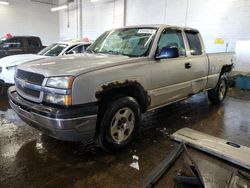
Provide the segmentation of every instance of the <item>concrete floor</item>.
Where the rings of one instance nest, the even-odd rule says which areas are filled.
[[[250,147],[250,101],[241,96],[236,98],[237,92],[230,90],[230,97],[227,98],[222,106],[216,106],[210,105],[206,97],[206,94],[202,93],[182,102],[174,104],[144,115],[140,133],[136,139],[128,149],[116,154],[108,154],[87,143],[68,143],[55,140],[41,134],[21,121],[9,107],[6,97],[0,95],[0,188],[20,188],[46,187],[44,188],[71,187],[77,188],[88,187],[140,187],[143,180],[151,170],[155,167],[179,144],[169,139],[169,135],[181,128],[188,127],[225,139]],[[207,187],[225,187],[233,171],[240,168],[236,166],[217,158],[188,147],[189,151],[199,167],[205,183]],[[154,187],[172,187],[173,178],[177,173],[182,162],[180,157],[172,167]],[[139,156],[139,171],[129,166],[132,161],[133,154]],[[249,92],[243,95],[250,96]]]

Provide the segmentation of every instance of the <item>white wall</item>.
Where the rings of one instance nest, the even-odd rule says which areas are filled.
[[[111,0],[102,1],[93,3],[88,0],[84,0],[83,3],[83,36],[89,37],[90,39],[94,39],[96,38],[106,30],[123,26],[123,16],[124,14],[123,9],[124,11],[123,4],[124,4],[123,0],[119,0],[115,1]]]
[[[158,0],[157,3],[153,3],[153,0],[128,0],[128,14],[127,21],[128,25],[134,24],[153,23],[165,23],[174,25],[194,27],[199,29],[205,41],[206,47],[208,52],[212,52],[225,51],[227,42],[229,46],[228,47],[228,51],[235,51],[236,43],[239,40],[246,39],[250,39],[250,20],[250,0],[211,0],[207,1],[195,0]],[[219,45],[214,43],[215,38],[224,38],[225,43]]]
[[[127,12],[126,25],[132,25],[151,24],[164,23],[165,21],[166,7],[166,2],[162,0],[152,1],[154,0],[127,0]]]
[[[77,26],[79,25],[77,21],[78,16],[78,12],[77,5],[76,3],[70,3],[69,7],[69,11],[68,13],[68,9],[63,10],[59,11],[59,20],[60,36],[60,40],[67,40],[71,39],[78,38]],[[60,1],[61,4],[65,3],[63,2],[65,1]]]
[[[87,37],[91,40],[96,39],[100,34],[109,29],[123,26],[123,22],[124,8],[123,9],[124,0],[103,0],[96,2],[90,2],[90,0],[82,0],[82,7],[80,7],[80,0],[75,0],[75,2],[70,4],[70,8],[69,12],[70,18],[68,22],[68,11],[66,10],[60,11],[59,15],[60,23],[60,36],[61,40],[65,40],[77,38],[82,37]],[[80,9],[82,9],[82,33],[80,33],[80,24],[78,24],[80,19]],[[60,3],[64,3],[64,0],[61,0]]]
[[[228,43],[228,51],[237,51],[237,58],[236,71],[246,71],[250,72],[250,53],[246,53],[246,49],[250,49],[250,42],[249,44],[250,36],[250,0],[211,0],[207,1],[195,0],[157,0],[157,2],[152,0],[128,0],[128,6],[127,23],[128,25],[148,23],[165,23],[174,25],[194,27],[200,30],[204,40],[207,52],[224,52]],[[220,38],[224,39],[224,44],[215,44],[215,38]],[[242,50],[241,44],[244,44],[244,53]]]
[[[164,23],[174,25],[193,27],[199,29],[203,37],[206,46],[207,52],[224,52],[228,43],[228,51],[237,51],[242,48],[236,48],[237,43],[241,43],[250,39],[250,0],[209,0],[209,1],[193,0],[127,0],[126,19],[126,25]],[[82,23],[83,31],[83,36],[87,36],[91,39],[95,39],[98,35],[107,29],[123,26],[124,14],[124,0],[99,0],[99,2],[91,3],[90,0],[83,0],[83,19]],[[242,57],[238,56],[237,68],[242,70],[249,61],[241,61]],[[215,38],[220,38],[224,39],[224,44],[215,44]],[[75,29],[74,32],[68,33],[68,36],[76,36],[77,31]],[[75,17],[71,22],[77,23]],[[60,22],[61,26],[65,20]],[[60,33],[64,33],[64,29]],[[250,55],[249,53],[248,59],[250,59]],[[77,25],[71,24],[75,27]],[[238,55],[243,54],[239,52]],[[250,43],[244,43],[244,45]]]
[[[51,43],[59,40],[59,24],[58,13],[49,11],[52,6],[39,3],[33,2],[29,0],[9,0],[10,4],[9,6],[0,5],[0,37],[5,36],[6,33],[10,33],[13,35],[30,35],[39,36],[44,44],[47,45],[51,44]]]

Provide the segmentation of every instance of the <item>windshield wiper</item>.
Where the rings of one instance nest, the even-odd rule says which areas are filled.
[[[137,55],[129,54],[123,53],[120,54],[125,56],[132,57],[140,57]]]
[[[109,50],[111,51],[101,51],[96,53],[100,53],[107,54],[118,55],[122,55],[122,53],[115,51]]]
[[[120,52],[114,51],[113,51],[109,50],[111,51],[99,52],[98,53],[110,54],[115,55],[121,55],[131,57],[138,57],[138,55],[128,54]]]
[[[92,50],[89,49],[85,52],[94,53],[108,54],[115,55],[121,55],[131,57],[140,57],[138,55],[128,54],[120,52],[110,50],[108,51],[98,51],[100,52]]]
[[[94,50],[87,49],[86,52],[89,53],[98,53]]]

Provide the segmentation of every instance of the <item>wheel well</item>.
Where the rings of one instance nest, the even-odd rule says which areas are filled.
[[[221,70],[220,76],[224,74],[224,73],[228,73],[232,71],[233,65],[224,65]]]
[[[128,81],[128,80],[123,83],[111,83],[107,85],[102,86],[101,90],[97,91],[95,94],[95,96],[100,104],[101,104],[105,101],[114,99],[114,97],[121,96],[123,95],[132,97],[136,99],[140,106],[142,112],[145,112],[150,103],[150,99],[147,94],[147,90],[146,92],[143,87],[136,81]]]

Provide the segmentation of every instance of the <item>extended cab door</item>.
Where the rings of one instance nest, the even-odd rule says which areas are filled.
[[[208,59],[205,52],[204,48],[204,44],[202,43],[202,39],[198,31],[196,30],[185,30],[185,34],[187,39],[188,47],[189,51],[188,56],[188,62],[190,66],[191,75],[192,75],[191,81],[192,89],[192,93],[196,93],[201,91],[205,89],[207,83],[208,67]]]
[[[188,67],[189,59],[186,55],[186,46],[184,40],[184,35],[183,31],[177,29],[167,28],[161,33],[158,43],[158,49],[156,53],[158,53],[164,48],[170,48],[177,47],[179,50],[179,57],[175,58],[155,60],[154,62],[150,64],[152,73],[152,86],[153,90],[151,92],[151,107],[153,107],[176,101],[185,97],[189,95],[192,91],[191,85],[191,81],[193,77],[192,74],[192,70]]]
[[[37,53],[42,49],[42,45],[40,39],[41,38],[35,37],[27,37],[26,40],[26,45],[27,43],[26,49],[26,53],[36,54]]]

